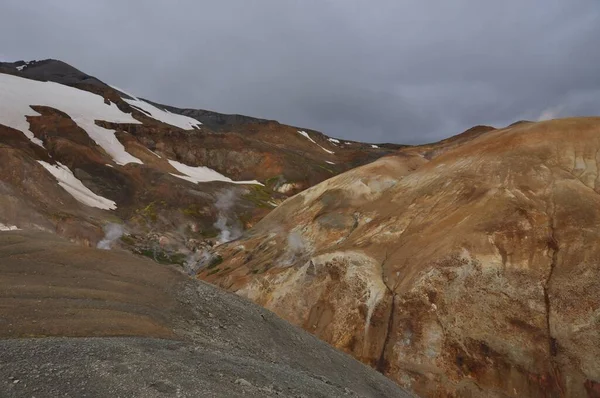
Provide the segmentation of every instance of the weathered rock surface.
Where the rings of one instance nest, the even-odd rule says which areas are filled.
[[[103,251],[75,245],[49,233],[0,232],[0,393],[2,397],[45,397],[56,396],[79,397],[163,397],[170,396],[193,397],[281,396],[288,397],[411,397],[385,377],[249,301],[188,277],[176,269],[121,251]]]
[[[285,201],[238,240],[217,248],[224,260],[217,271],[201,270],[199,277],[247,297],[388,375],[394,380],[424,396],[547,397],[597,397],[600,390],[600,238],[600,118],[575,118],[537,123],[520,123],[504,129],[479,128],[454,140],[402,150],[398,156],[390,156],[332,178]]]

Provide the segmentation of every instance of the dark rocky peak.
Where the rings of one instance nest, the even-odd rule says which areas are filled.
[[[81,84],[85,84],[102,87],[109,87],[98,79],[85,73],[62,61],[53,59],[45,59],[47,60],[19,61],[10,63],[0,63],[0,72],[13,74],[17,74],[18,76],[40,81],[49,81],[71,86]]]

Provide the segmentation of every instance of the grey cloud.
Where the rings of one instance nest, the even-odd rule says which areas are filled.
[[[477,124],[505,125],[520,119],[536,119],[545,116],[591,115],[600,113],[600,50],[600,3],[596,0],[457,1],[383,0],[372,2],[353,0],[289,0],[171,1],[94,1],[64,0],[55,2],[4,0],[0,8],[0,57],[12,59],[57,58],[134,93],[163,103],[277,119],[284,123],[315,129],[336,137],[377,142],[422,143],[452,135]]]

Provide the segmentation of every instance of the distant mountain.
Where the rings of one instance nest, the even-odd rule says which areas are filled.
[[[34,229],[54,232],[94,247],[105,235],[103,228],[108,223],[122,224],[130,239],[113,242],[158,259],[182,263],[199,245],[231,238],[261,218],[287,197],[346,170],[392,153],[398,146],[378,147],[372,144],[338,140],[317,132],[241,115],[225,115],[209,111],[176,108],[155,103],[125,92],[58,60],[0,63],[0,160],[3,170],[14,170],[0,175],[0,223],[24,229]],[[221,197],[230,198],[222,205]]]

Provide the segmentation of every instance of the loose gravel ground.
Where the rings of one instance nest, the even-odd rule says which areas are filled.
[[[106,252],[77,246],[51,235],[18,231],[0,233],[0,338],[0,397],[262,397],[268,396],[299,397],[407,397],[411,396],[382,375],[247,300],[192,279],[177,270],[122,252]]]

